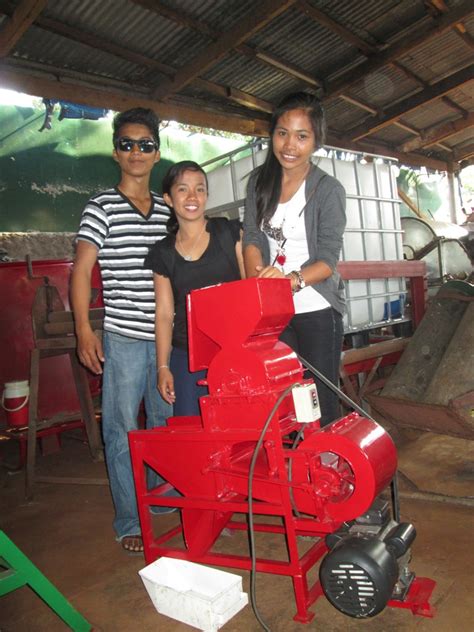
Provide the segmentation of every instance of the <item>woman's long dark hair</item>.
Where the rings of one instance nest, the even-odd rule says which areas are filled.
[[[162,187],[163,194],[167,194],[171,196],[171,188],[179,177],[186,171],[200,172],[204,175],[206,184],[206,189],[208,189],[208,181],[206,173],[200,165],[193,161],[186,160],[173,164],[168,170],[163,178]],[[173,208],[169,206],[170,212],[170,216],[167,222],[166,227],[169,234],[176,234],[179,227],[176,215]]]
[[[277,106],[272,114],[270,125],[270,141],[265,161],[259,169],[256,182],[257,226],[261,225],[262,221],[268,221],[273,215],[278,205],[281,193],[282,168],[275,156],[273,150],[273,135],[279,119],[286,112],[297,109],[301,109],[306,111],[311,122],[316,141],[315,150],[324,144],[326,132],[326,125],[324,111],[318,97],[305,92],[296,92],[285,97]]]

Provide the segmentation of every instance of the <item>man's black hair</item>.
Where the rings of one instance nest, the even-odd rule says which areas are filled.
[[[120,135],[120,131],[123,126],[127,124],[138,124],[146,126],[149,130],[159,150],[160,145],[159,128],[159,119],[153,110],[145,108],[137,107],[115,114],[113,121],[113,141],[114,147]]]

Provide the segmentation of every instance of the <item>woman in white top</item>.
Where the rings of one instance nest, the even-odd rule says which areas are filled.
[[[312,164],[311,157],[315,150],[323,144],[325,135],[325,122],[323,109],[317,97],[304,92],[300,92],[288,96],[279,104],[272,115],[270,131],[270,145],[264,164],[253,173],[248,184],[243,240],[246,275],[267,278],[288,278],[294,293],[295,315],[280,337],[285,342],[336,385],[338,381],[343,332],[342,317],[344,309],[343,284],[335,268],[340,255],[345,224],[345,191],[339,181]],[[322,414],[321,425],[325,425],[340,416],[338,396],[316,379]]]

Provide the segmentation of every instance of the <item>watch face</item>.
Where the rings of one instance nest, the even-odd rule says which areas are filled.
[[[299,271],[297,272],[298,278],[298,284],[300,289],[302,289],[306,287],[306,284],[303,277],[301,272]]]

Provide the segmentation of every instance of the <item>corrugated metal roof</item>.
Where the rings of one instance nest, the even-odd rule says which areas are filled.
[[[291,4],[277,16],[259,25],[259,13],[265,5],[251,0],[163,0],[149,4],[131,0],[49,0],[42,12],[16,42],[0,65],[14,85],[21,86],[24,75],[40,89],[59,89],[61,78],[80,82],[76,97],[81,100],[82,86],[90,84],[89,98],[103,100],[99,88],[107,88],[112,103],[123,103],[123,95],[127,93],[130,104],[138,96],[153,102],[156,88],[160,96],[155,107],[185,106],[179,117],[184,121],[189,111],[192,119],[213,122],[208,112],[229,113],[220,123],[235,131],[244,119],[262,119],[261,109],[252,110],[252,99],[274,104],[290,91],[305,89],[323,96],[330,127],[341,139],[350,137],[350,130],[370,129],[361,142],[394,150],[413,135],[392,123],[374,131],[369,128],[399,104],[401,122],[418,130],[427,130],[474,110],[473,82],[454,85],[447,95],[459,108],[450,107],[441,97],[423,104],[425,89],[463,68],[466,80],[473,60],[474,4],[466,0],[444,0],[445,15],[431,13],[422,0],[337,0],[308,0]],[[454,23],[434,36],[417,42],[385,61],[384,54],[395,46],[403,46],[447,20],[455,9],[464,17],[458,21],[472,43],[463,40]],[[452,156],[440,146],[428,150],[419,149],[417,161],[427,155],[449,161]],[[467,127],[448,140],[455,148],[459,138],[464,147],[473,136],[472,127]],[[307,6],[323,13],[336,27],[311,16]],[[196,66],[196,59],[206,60],[201,72],[187,74],[189,68]],[[245,28],[242,47],[233,40],[233,32]],[[232,89],[244,92],[244,102],[234,96]],[[54,84],[45,84],[45,78],[55,76]],[[323,83],[318,88],[304,76]],[[0,25],[6,21],[0,4]],[[176,87],[166,81],[168,77],[177,79]],[[363,105],[376,111],[376,117],[368,113]],[[413,98],[417,98],[416,109],[409,106]],[[8,6],[18,7],[21,0],[16,0]],[[118,88],[120,101],[112,99]],[[276,1],[267,5],[272,9],[279,5]],[[255,57],[260,53],[267,56],[266,60]]]
[[[452,73],[452,69],[456,69],[464,67],[473,61],[473,56],[472,49],[462,40],[460,36],[453,31],[449,31],[419,46],[408,54],[400,57],[400,62],[419,77],[426,83],[434,83],[439,80]]]
[[[358,2],[351,0],[344,0],[336,2],[332,0],[310,2],[323,11],[343,26],[369,43],[377,44],[385,42],[396,33],[405,28],[409,28],[412,23],[425,15],[422,2],[407,0],[387,0],[383,3],[376,0],[366,0]]]
[[[411,112],[410,115],[405,115],[404,120],[414,127],[420,130],[424,130],[436,125],[439,125],[444,122],[449,122],[458,118],[460,113],[456,113],[447,103],[440,99],[425,105],[422,109]]]
[[[127,78],[137,70],[135,65],[104,52],[97,53],[96,49],[86,45],[75,42],[71,43],[63,36],[50,33],[44,30],[31,26],[28,32],[28,38],[21,38],[16,48],[16,56],[23,59],[51,65],[66,69],[70,68],[83,73],[89,73],[119,79]]]
[[[276,102],[282,94],[297,88],[297,82],[285,73],[281,72],[276,72],[266,64],[256,59],[252,59],[244,55],[234,52],[227,55],[222,61],[215,65],[205,75],[206,79],[222,85],[230,85],[248,93],[256,95],[261,99],[271,102]]]
[[[417,89],[417,85],[413,80],[406,77],[399,69],[388,66],[386,66],[364,76],[358,84],[352,87],[348,93],[355,98],[372,105],[376,108],[388,107],[405,98]]]
[[[243,17],[247,15],[255,9],[255,4],[254,0],[200,0],[197,2],[194,0],[165,0],[160,3],[175,11],[192,17],[206,24],[215,30],[216,34],[227,31],[238,23]]]
[[[329,69],[344,63],[352,57],[359,57],[357,51],[349,44],[339,38],[335,38],[334,34],[295,9],[289,11],[275,19],[269,26],[261,30],[251,39],[250,43],[293,64],[305,69],[318,78],[325,80],[329,74]]]

